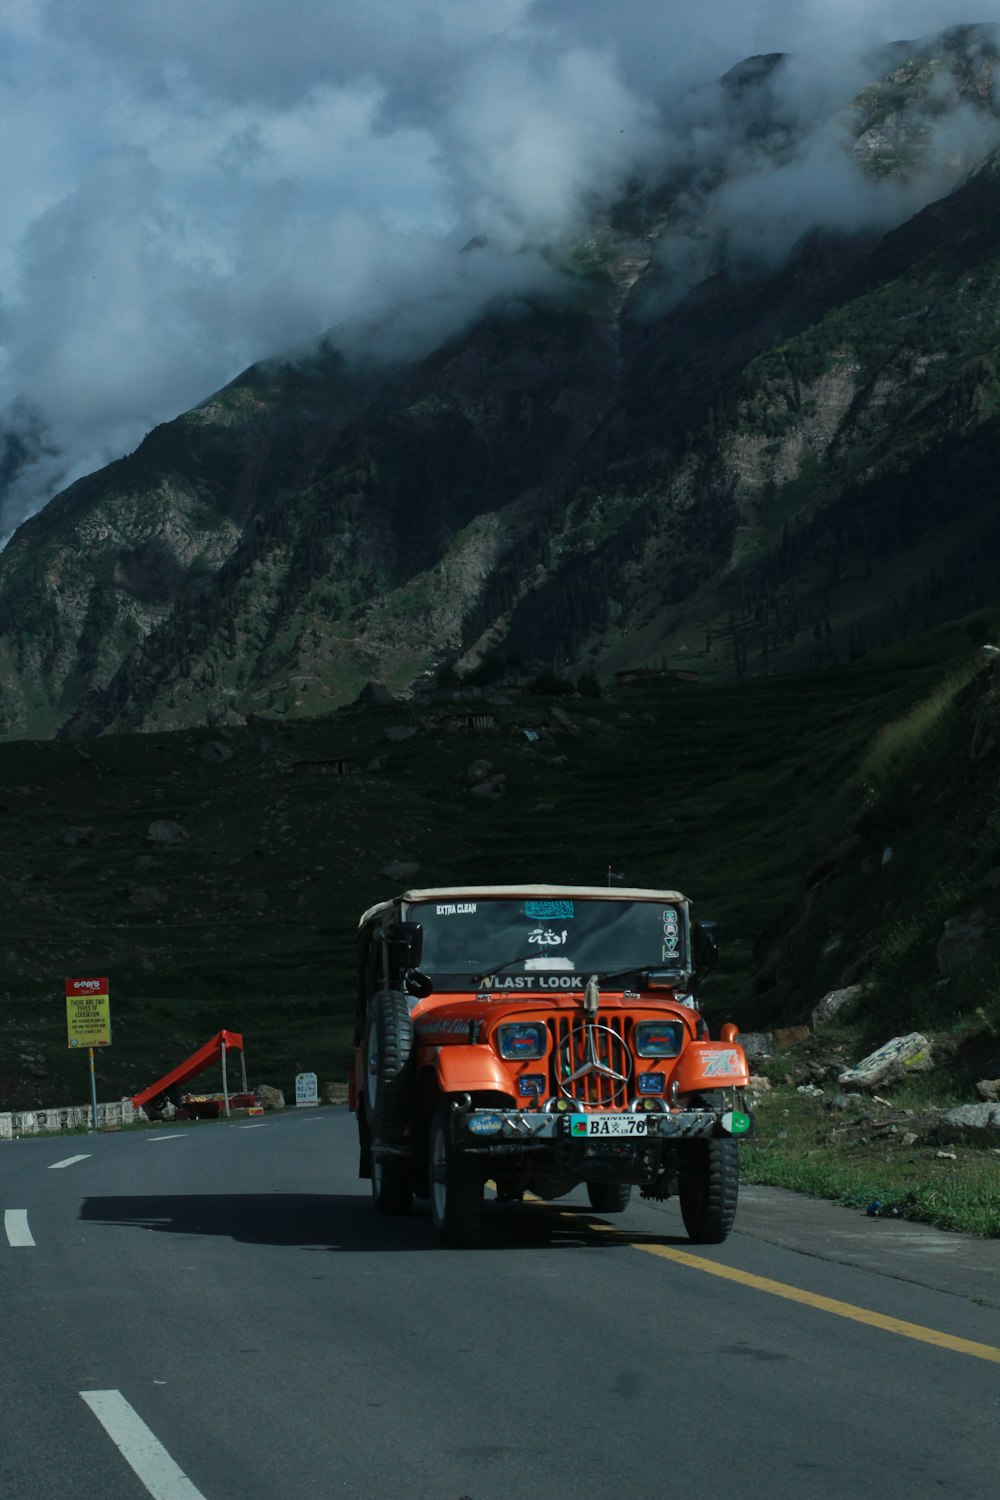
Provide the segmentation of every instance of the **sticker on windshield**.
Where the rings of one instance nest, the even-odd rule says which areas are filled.
[[[664,908],[662,920],[663,930],[662,960],[675,959],[679,958],[679,917],[676,909],[672,907]]]
[[[564,928],[561,934],[549,928],[539,928],[533,930],[528,936],[528,945],[553,946],[559,946],[566,943],[568,936],[568,931]]]
[[[436,916],[446,916],[468,914],[475,914],[477,910],[477,902],[455,903],[437,904],[436,909]]]
[[[537,921],[548,921],[573,919],[575,915],[574,901],[560,900],[526,900],[524,904],[524,914],[527,918]]]
[[[533,973],[508,977],[486,976],[494,990],[584,989],[584,979],[578,974],[547,974]]]

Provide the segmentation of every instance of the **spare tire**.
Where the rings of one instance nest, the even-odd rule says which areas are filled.
[[[400,991],[381,991],[374,996],[368,1010],[365,1038],[365,1113],[372,1140],[390,1144],[399,1142],[405,1134],[412,1117],[415,1090],[414,1077],[414,1029],[410,1014],[408,997]]]

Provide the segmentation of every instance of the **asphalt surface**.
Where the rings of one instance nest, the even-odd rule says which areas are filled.
[[[739,1494],[741,1500],[817,1497],[993,1497],[1000,1468],[1000,1245],[877,1219],[772,1190],[744,1188],[735,1233],[719,1248],[689,1245],[675,1204],[634,1203],[622,1217],[598,1219],[578,1200],[489,1208],[482,1250],[435,1249],[425,1205],[406,1221],[376,1217],[357,1173],[353,1121],[344,1109],[112,1134],[0,1143],[0,1500],[331,1500],[506,1500],[521,1492],[559,1500]]]

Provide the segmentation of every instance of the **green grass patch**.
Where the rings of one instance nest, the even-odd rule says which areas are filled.
[[[827,1199],[860,1210],[878,1201],[880,1216],[897,1216],[948,1230],[965,1232],[985,1237],[1000,1237],[1000,1161],[963,1155],[961,1164],[936,1160],[933,1152],[920,1162],[915,1155],[907,1166],[879,1167],[867,1160],[849,1164],[827,1159],[820,1152],[808,1159],[788,1155],[784,1150],[766,1150],[749,1146],[743,1148],[743,1177],[748,1182],[784,1188]]]
[[[831,1200],[862,1212],[876,1204],[880,1217],[898,1217],[986,1238],[1000,1238],[1000,1152],[960,1145],[939,1147],[927,1107],[958,1103],[957,1097],[945,1098],[956,1076],[947,1073],[916,1077],[891,1090],[891,1105],[880,1104],[872,1097],[853,1099],[848,1110],[830,1110],[824,1098],[779,1088],[757,1100],[757,1137],[741,1148],[742,1175],[746,1181]],[[911,1133],[917,1142],[902,1144]]]
[[[904,713],[879,729],[861,760],[857,774],[857,784],[866,798],[878,800],[893,792],[900,793],[906,784],[912,789],[912,776],[923,764],[951,742],[957,699],[979,669],[979,662],[971,656],[959,669],[950,674]]]
[[[946,1148],[947,1155],[939,1155],[940,1147],[928,1142],[918,1113],[905,1117],[904,1091],[894,1089],[892,1110],[868,1100],[858,1101],[850,1112],[832,1114],[818,1098],[800,1095],[793,1090],[777,1090],[757,1103],[758,1139],[741,1148],[742,1175],[747,1182],[789,1189],[830,1200],[861,1211],[877,1203],[879,1216],[893,1216],[986,1237],[1000,1237],[1000,1153],[958,1145]],[[909,1129],[920,1136],[918,1143],[904,1147],[900,1143]],[[834,1130],[842,1132],[842,1138],[830,1137]]]

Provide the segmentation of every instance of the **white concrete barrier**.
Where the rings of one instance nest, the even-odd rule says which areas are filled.
[[[93,1116],[92,1106],[88,1104],[79,1106],[65,1106],[0,1113],[0,1139],[10,1139],[16,1136],[92,1128]],[[99,1103],[97,1107],[99,1128],[119,1127],[145,1118],[144,1114],[134,1108],[130,1100],[126,1099],[112,1103]]]

